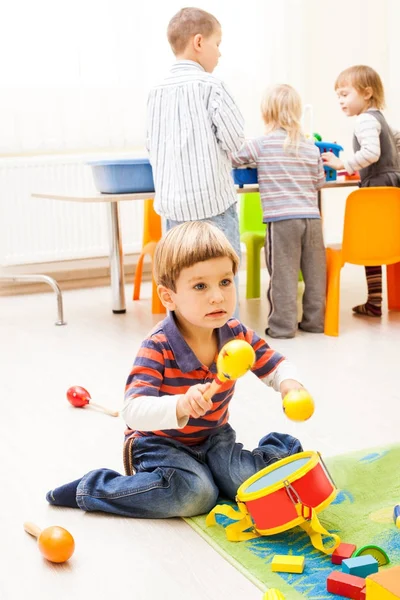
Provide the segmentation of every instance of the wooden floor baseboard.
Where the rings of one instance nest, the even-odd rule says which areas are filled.
[[[31,283],[2,280],[2,277],[8,277],[22,275],[33,275],[37,274],[50,276],[56,280],[62,290],[75,289],[106,286],[110,284],[110,270],[108,257],[85,259],[57,262],[12,266],[0,268],[0,296],[37,293],[51,292],[52,288],[46,283]],[[124,255],[124,271],[126,283],[133,283],[134,275],[139,254]],[[143,281],[151,281],[151,261],[146,259],[143,268]]]

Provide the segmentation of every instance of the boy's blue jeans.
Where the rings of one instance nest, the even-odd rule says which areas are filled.
[[[236,434],[229,424],[225,424],[218,433],[212,434],[202,445],[188,446],[171,439],[153,435],[147,437],[135,438],[132,449],[133,466],[136,472],[133,476],[122,475],[110,469],[101,469],[90,472],[82,478],[77,490],[77,502],[80,508],[86,511],[101,511],[129,517],[149,518],[186,517],[206,513],[215,506],[219,495],[234,501],[237,490],[242,483],[255,473],[280,459],[302,451],[301,443],[295,438],[287,434],[271,433],[261,439],[258,447],[251,451],[243,449],[243,445],[236,442]]]
[[[225,211],[225,212],[210,218],[203,220],[210,222],[221,230],[225,235],[237,254],[240,261],[241,257],[241,247],[239,227],[239,222],[236,202]],[[234,279],[237,295],[237,303],[234,316],[239,319],[239,277],[237,273]],[[182,222],[166,219],[166,230],[168,231],[174,227],[182,223]]]

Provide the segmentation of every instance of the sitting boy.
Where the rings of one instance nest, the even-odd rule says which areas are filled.
[[[50,504],[80,508],[86,511],[102,511],[130,517],[147,518],[186,517],[208,512],[213,508],[219,495],[234,500],[238,487],[253,474],[274,462],[302,450],[300,442],[288,434],[270,433],[264,436],[253,451],[245,450],[228,422],[230,401],[235,390],[235,381],[226,381],[221,388],[209,401],[202,396],[216,377],[216,357],[224,344],[234,338],[245,340],[253,347],[256,357],[252,372],[284,397],[291,390],[303,387],[295,378],[293,366],[254,332],[232,317],[236,302],[235,277],[239,259],[224,234],[216,227],[206,221],[195,221],[182,224],[170,230],[158,244],[154,259],[154,273],[160,297],[169,314],[142,343],[127,381],[122,415],[128,427],[125,439],[125,475],[106,469],[93,470],[80,479],[49,491],[46,497]]]

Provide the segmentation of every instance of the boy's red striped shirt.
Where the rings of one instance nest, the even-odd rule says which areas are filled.
[[[176,324],[173,312],[156,327],[142,343],[127,381],[125,391],[125,401],[134,402],[135,397],[174,395],[184,394],[190,386],[213,381],[217,373],[215,362],[208,368],[199,361],[182,336]],[[185,444],[194,445],[202,443],[206,438],[228,422],[229,414],[229,404],[235,388],[235,381],[226,381],[218,393],[213,396],[213,408],[200,419],[190,418],[186,426],[181,429],[171,429],[148,432],[144,431],[134,431],[129,428],[125,431],[126,439],[132,436],[142,436],[155,435],[172,438]],[[270,375],[284,358],[282,355],[270,348],[266,342],[236,319],[230,319],[227,324],[217,330],[219,351],[230,339],[242,339],[251,344],[257,357],[252,370],[260,379]]]

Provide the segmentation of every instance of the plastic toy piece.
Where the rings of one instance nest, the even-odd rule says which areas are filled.
[[[361,596],[361,593],[365,586],[365,579],[338,571],[334,571],[327,577],[327,590],[328,592],[356,600],[360,600]]]
[[[255,361],[255,353],[253,348],[246,340],[235,339],[226,343],[219,352],[217,359],[217,376],[211,385],[203,395],[204,398],[208,400],[219,390],[223,383],[229,380],[235,380],[242,376],[251,369]]]
[[[396,505],[394,508],[393,517],[394,522],[397,528],[398,527],[400,530],[400,505]]]
[[[342,560],[342,572],[365,578],[366,577],[371,574],[378,572],[379,567],[378,562],[375,558],[370,555],[365,555]]]
[[[360,594],[360,600],[366,600],[366,587],[364,587]]]
[[[301,573],[304,571],[305,560],[304,556],[282,555],[275,555],[272,561],[271,566],[273,572]]]
[[[51,562],[58,563],[66,562],[72,555],[75,548],[75,544],[73,536],[64,528],[57,526],[51,526],[42,530],[36,525],[30,522],[25,522],[23,526],[26,532],[37,538],[37,543],[40,551],[45,558]]]
[[[285,598],[281,592],[279,590],[270,588],[263,597],[263,600],[285,600]]]
[[[338,547],[332,554],[331,558],[331,562],[334,564],[340,565],[344,559],[347,559],[353,556],[356,549],[356,545],[352,544],[345,543],[341,543]]]
[[[370,600],[400,600],[400,565],[389,569],[386,569],[367,577],[366,582],[366,597]]]
[[[375,545],[367,545],[360,548],[360,549],[353,553],[352,557],[363,556],[367,554],[373,556],[377,560],[379,567],[383,566],[390,563],[390,560],[386,552],[381,548]]]
[[[90,394],[86,389],[80,386],[73,386],[68,389],[66,393],[67,399],[73,407],[82,408],[88,405],[92,406],[101,410],[107,414],[115,417],[119,416],[118,411],[114,411],[100,405],[92,402]]]

